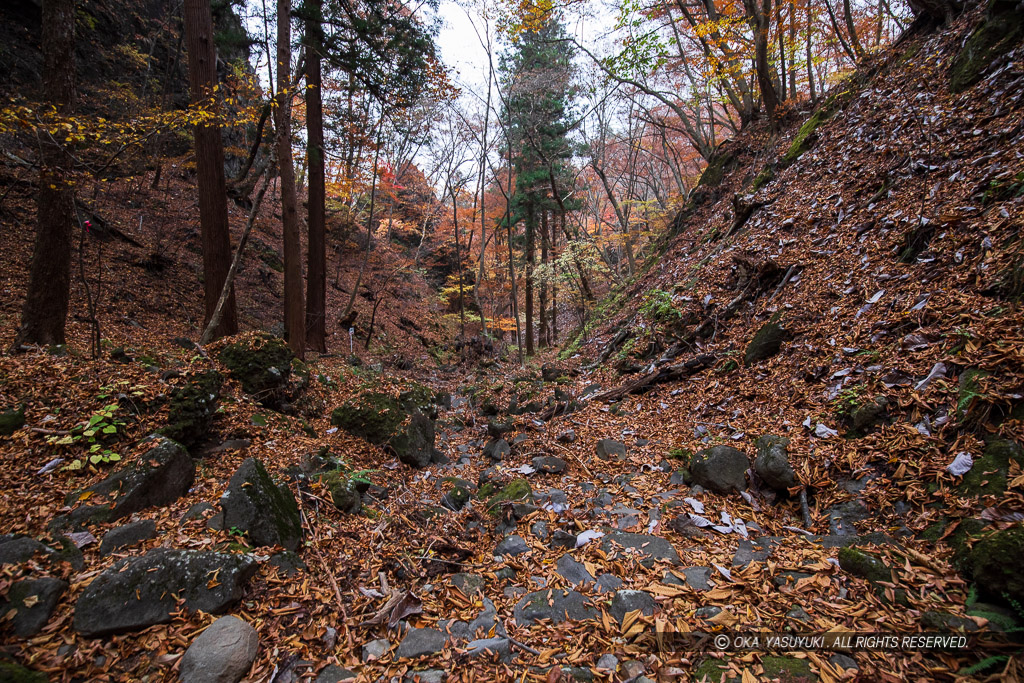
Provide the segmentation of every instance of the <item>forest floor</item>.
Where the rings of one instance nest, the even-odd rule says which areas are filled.
[[[980,15],[975,11],[945,30],[897,46],[833,91],[819,128],[809,131],[796,111],[780,135],[759,126],[723,147],[721,183],[706,183],[651,267],[604,305],[607,323],[522,367],[508,360],[440,364],[426,349],[444,339],[425,282],[384,317],[392,346],[350,361],[345,334],[331,336],[333,355],[311,356],[293,372],[309,379],[288,405],[264,406],[233,377],[224,386],[208,435],[194,446],[196,479],[185,495],[117,521],[86,523],[69,537],[81,553],[40,551],[9,561],[13,536],[0,541],[0,596],[25,578],[52,577],[65,581],[40,629],[25,638],[4,630],[2,652],[54,681],[176,680],[185,650],[218,616],[179,608],[167,622],[97,639],[76,631],[76,604],[96,579],[159,547],[251,555],[257,567],[230,612],[256,627],[260,645],[246,680],[607,681],[1020,680],[1021,648],[999,645],[997,631],[1016,628],[1021,615],[986,585],[970,586],[971,546],[990,533],[1019,530],[1024,514],[1024,423],[1020,414],[1024,340],[1019,306],[1024,217],[1024,58],[1007,58],[971,90],[949,93],[949,64]],[[0,409],[25,405],[25,424],[0,439],[0,510],[4,531],[60,548],[53,520],[104,498],[86,490],[122,464],[62,470],[85,452],[84,442],[54,443],[114,403],[112,447],[126,464],[146,461],[144,437],[166,425],[169,395],[205,369],[225,370],[219,353],[231,339],[200,349],[173,341],[199,319],[194,233],[165,236],[175,263],[159,271],[138,266],[152,249],[113,242],[103,261],[88,261],[107,273],[102,358],[90,359],[85,324],[71,323],[70,354],[38,352],[0,357]],[[419,385],[435,396],[438,460],[418,469],[331,423],[331,410],[372,391],[397,396]],[[218,503],[233,474],[250,457],[258,458],[299,503],[303,536],[297,569],[238,529],[217,524]],[[751,633],[817,634],[969,633],[969,649],[832,647],[724,648],[686,635]],[[781,437],[796,480],[788,492],[773,491],[765,477],[733,468],[701,472],[702,450],[731,446],[753,461],[765,436]],[[5,256],[3,338],[13,337],[30,246],[23,230],[0,234]],[[244,326],[266,329],[280,275],[252,260],[239,285]],[[371,481],[356,515],[337,509],[327,479],[305,476],[315,454],[340,457],[353,479]],[[112,550],[101,541],[128,521],[154,523],[149,537]],[[184,193],[165,202],[166,226],[194,225]],[[1018,577],[1015,554],[992,554],[999,576]],[[781,332],[759,355],[747,354],[758,331]],[[28,225],[32,204],[9,201],[4,210]],[[948,469],[963,453],[975,464],[965,475]],[[740,222],[733,196],[755,208]],[[358,257],[341,267],[341,281],[351,281]],[[334,291],[329,305],[341,311],[346,293]],[[399,317],[415,320],[426,332],[403,329]],[[85,310],[78,284],[73,310]]]

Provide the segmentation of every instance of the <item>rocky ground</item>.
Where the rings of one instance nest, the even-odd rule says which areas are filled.
[[[943,30],[902,43],[834,90],[815,114],[796,112],[781,135],[760,126],[725,146],[647,270],[600,307],[604,322],[520,368],[509,357],[447,366],[332,355],[297,362],[278,339],[251,333],[200,348],[185,339],[120,330],[122,345],[95,361],[66,348],[0,358],[0,583],[3,680],[380,681],[1007,680],[1021,678],[1020,625],[1024,591],[1018,559],[1024,546],[1021,296],[1024,60],[1019,46],[964,90],[949,90],[961,49],[986,15],[980,7]],[[764,647],[724,650],[700,636],[753,631],[796,634],[961,633],[976,638],[967,649]]]

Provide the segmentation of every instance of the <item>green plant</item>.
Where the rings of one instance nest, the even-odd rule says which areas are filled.
[[[120,461],[121,456],[108,447],[108,443],[115,439],[125,424],[115,416],[120,407],[117,403],[111,403],[92,414],[88,420],[75,426],[66,434],[49,436],[47,442],[57,446],[72,446],[83,444],[88,446],[85,456],[74,460],[62,469],[69,471],[81,470],[86,464],[97,465]]]
[[[671,293],[660,289],[652,289],[645,296],[640,308],[641,313],[655,321],[664,324],[670,324],[682,320],[682,313],[675,307]]]
[[[845,419],[851,415],[862,405],[863,401],[864,385],[855,385],[841,392],[833,401],[832,405],[838,418]]]

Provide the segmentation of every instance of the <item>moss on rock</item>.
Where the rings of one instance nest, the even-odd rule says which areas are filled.
[[[0,436],[9,436],[25,425],[25,406],[23,405],[15,409],[11,409],[0,412]]]
[[[263,335],[228,344],[218,353],[218,359],[227,367],[231,377],[239,381],[244,391],[262,401],[268,399],[284,387],[291,372],[294,354],[282,339],[267,335]]]
[[[1024,39],[1024,11],[1019,10],[1019,3],[1014,0],[991,0],[984,20],[968,39],[960,53],[954,59],[950,68],[950,88],[953,93],[963,92],[981,80],[983,74],[995,59],[1011,50]]]
[[[1024,467],[1024,450],[1017,442],[991,437],[986,443],[982,456],[975,461],[971,469],[964,476],[958,487],[959,493],[964,496],[999,495],[1007,491],[1009,465],[1012,460]]]
[[[764,656],[761,661],[764,671],[764,677],[770,680],[777,680],[783,683],[811,683],[819,680],[817,675],[813,673],[807,660],[793,657],[773,656]]]
[[[841,569],[853,575],[865,579],[872,583],[891,581],[891,571],[880,558],[853,547],[847,547],[840,550],[838,557]]]
[[[530,503],[533,499],[532,488],[528,481],[522,477],[511,481],[495,493],[486,499],[485,509],[490,513],[495,515],[500,513],[501,504],[505,502],[518,503]],[[482,498],[486,489],[490,485],[485,485],[485,487],[481,487],[479,494]],[[488,493],[493,489],[488,488]]]
[[[210,431],[217,407],[223,380],[222,375],[216,371],[210,371],[192,376],[185,385],[177,388],[172,392],[169,404],[168,424],[158,432],[180,443],[189,449],[203,440]]]
[[[976,544],[971,552],[968,560],[972,576],[980,591],[991,598],[1024,604],[1024,574],[1020,570],[1019,560],[1024,554],[1024,525],[992,533]]]
[[[785,330],[776,322],[769,322],[760,328],[746,349],[744,360],[745,366],[750,366],[760,361],[771,357],[779,353],[782,344],[786,336]]]
[[[377,445],[383,445],[395,434],[407,415],[401,404],[393,398],[385,394],[370,391],[352,399],[335,409],[331,415],[331,423],[352,435],[362,438]]]

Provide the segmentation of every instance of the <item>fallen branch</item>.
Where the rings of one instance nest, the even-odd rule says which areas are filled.
[[[650,390],[657,384],[681,379],[698,373],[714,365],[717,359],[716,355],[708,354],[703,354],[680,364],[660,367],[637,379],[628,382],[595,396],[594,400],[605,402],[611,402],[619,400],[629,394],[639,394]]]
[[[808,504],[806,486],[801,489],[801,490],[799,495],[804,526],[809,530],[813,524]]]

